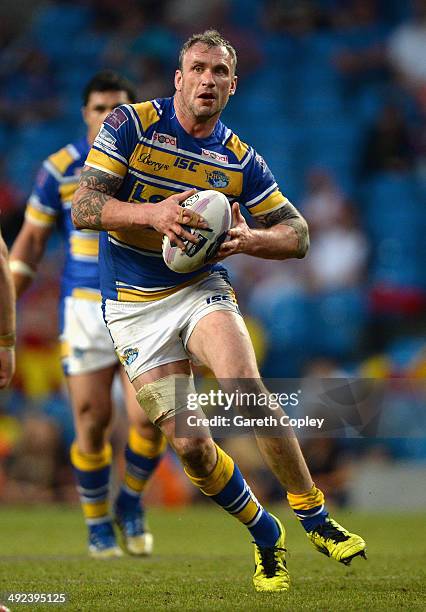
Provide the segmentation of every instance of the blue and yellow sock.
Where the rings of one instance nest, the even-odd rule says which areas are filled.
[[[112,459],[112,450],[110,444],[105,445],[103,449],[98,453],[83,453],[79,449],[75,441],[71,447],[70,456],[78,484],[77,489],[79,493],[83,512],[88,527],[110,521],[108,496],[109,492],[109,485],[110,471]]]
[[[186,475],[201,491],[246,526],[256,542],[260,546],[274,546],[280,534],[276,521],[261,505],[255,497],[232,458],[216,445],[217,453],[217,462],[215,468],[208,476],[201,478],[192,476],[185,468]]]
[[[167,442],[164,436],[157,441],[151,441],[146,439],[141,436],[134,427],[130,427],[128,441],[125,451],[126,467],[124,482],[120,490],[116,503],[116,507],[120,510],[131,510],[136,507],[139,508],[140,499],[148,481],[165,453]]]
[[[325,505],[323,492],[314,485],[311,490],[302,494],[297,494],[287,493],[287,497],[289,504],[304,528],[308,533],[318,526],[325,523],[328,516],[328,512]]]

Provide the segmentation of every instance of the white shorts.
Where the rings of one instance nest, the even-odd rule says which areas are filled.
[[[160,300],[148,302],[120,302],[107,299],[105,303],[105,318],[116,348],[117,353],[131,381],[141,374],[155,367],[180,360],[190,359],[196,361],[186,348],[190,336],[198,321],[211,312],[218,310],[226,310],[240,314],[233,289],[228,282],[224,280],[220,273],[215,272],[193,285],[184,288],[169,296]]]
[[[100,301],[79,298],[68,296],[63,300],[62,307],[62,330],[60,335],[62,364],[66,375],[74,375],[91,372],[111,366],[118,362],[111,337],[103,319],[102,309]]]

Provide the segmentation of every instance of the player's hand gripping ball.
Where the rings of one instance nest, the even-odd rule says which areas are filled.
[[[186,251],[182,251],[179,247],[172,244],[167,236],[164,236],[162,250],[164,262],[172,270],[179,273],[189,273],[202,267],[214,258],[222,243],[226,240],[228,231],[232,226],[232,216],[230,204],[226,196],[214,190],[199,191],[180,205],[196,212],[204,218],[208,225],[208,229],[194,228],[183,226],[186,230],[198,238],[196,245],[185,240]]]

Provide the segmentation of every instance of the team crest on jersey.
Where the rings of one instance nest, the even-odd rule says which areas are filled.
[[[228,186],[230,180],[228,176],[223,172],[216,170],[210,172],[205,170],[207,176],[206,180],[208,184],[212,187],[216,189],[220,188],[224,188]]]
[[[127,116],[121,108],[117,108],[108,115],[104,121],[104,124],[108,125],[116,131],[126,122],[129,120]]]
[[[139,353],[139,350],[135,348],[130,348],[125,350],[123,354],[119,356],[121,363],[128,366],[132,364],[137,358]]]

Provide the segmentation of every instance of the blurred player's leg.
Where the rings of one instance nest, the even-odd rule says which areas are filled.
[[[90,373],[68,376],[67,379],[74,416],[76,438],[71,449],[71,460],[76,476],[83,512],[89,533],[89,554],[95,558],[108,558],[122,556],[122,551],[117,545],[109,509],[109,488],[112,457],[111,446],[107,442],[112,413],[110,390],[115,370],[114,366]]]
[[[124,479],[114,506],[115,518],[122,534],[124,547],[130,554],[139,555],[148,555],[152,553],[153,545],[153,537],[147,528],[145,521],[143,501],[143,493],[148,481],[165,453],[167,442],[161,431],[149,421],[136,399],[134,390],[123,369],[121,373],[126,400],[126,407],[130,424],[127,444],[125,449],[126,467]]]
[[[365,542],[360,536],[350,533],[329,517],[324,502],[324,495],[314,485],[296,437],[291,429],[287,427],[280,438],[257,437],[258,446],[265,460],[288,494],[289,503],[304,527],[310,540],[319,551],[347,565],[355,555],[365,556]],[[188,350],[210,368],[218,379],[223,380],[238,381],[239,389],[246,392],[267,393],[259,374],[253,349],[247,329],[241,317],[233,313],[225,311],[216,311],[207,315],[197,323],[188,342]],[[222,350],[225,345],[229,350]]]

